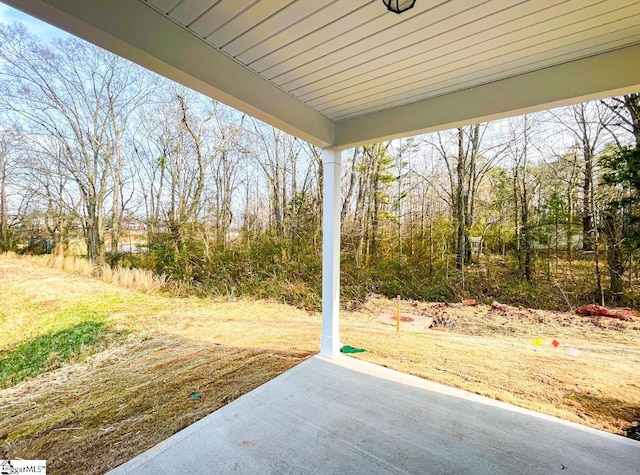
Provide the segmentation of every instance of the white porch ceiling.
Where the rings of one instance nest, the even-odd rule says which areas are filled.
[[[316,144],[343,147],[520,113],[603,96],[640,90],[640,2],[634,0],[417,0],[415,8],[399,16],[388,12],[379,0],[2,0],[21,9]]]

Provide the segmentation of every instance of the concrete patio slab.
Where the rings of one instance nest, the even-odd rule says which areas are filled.
[[[300,474],[394,473],[399,474],[627,474],[640,473],[640,442],[635,441],[523,409],[344,356],[333,360],[315,356],[178,433],[155,447],[110,472],[114,475],[143,474],[295,473]]]

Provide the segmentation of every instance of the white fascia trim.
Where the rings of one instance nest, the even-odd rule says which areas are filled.
[[[635,45],[567,63],[528,73],[457,92],[356,118],[336,122],[336,147],[342,149],[451,128],[574,104],[591,100],[640,91],[640,45]]]
[[[335,127],[333,122],[238,63],[139,0],[2,0],[7,4],[130,60],[278,128],[318,146],[331,146],[334,142]]]

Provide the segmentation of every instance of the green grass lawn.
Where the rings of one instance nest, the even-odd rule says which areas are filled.
[[[0,280],[2,306],[0,310],[0,388],[10,387],[25,379],[62,366],[66,363],[78,361],[119,342],[129,330],[122,317],[123,313],[135,318],[135,309],[140,308],[143,312],[152,296],[113,287],[102,286],[100,293],[91,288],[83,289],[77,294],[53,292],[50,285],[43,284],[43,277],[36,277],[30,282],[15,282],[7,278]]]
[[[32,377],[49,370],[55,369],[75,358],[85,356],[105,347],[107,342],[113,339],[108,337],[110,332],[106,323],[92,320],[86,320],[81,323],[52,333],[48,333],[22,343],[11,349],[0,352],[0,388],[5,388],[14,385],[28,377]]]

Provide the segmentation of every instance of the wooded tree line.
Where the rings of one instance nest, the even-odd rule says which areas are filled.
[[[282,294],[299,292],[301,286],[318,295],[321,243],[322,170],[319,149],[75,38],[43,43],[19,25],[0,25],[0,250],[23,249],[35,238],[51,238],[59,255],[68,251],[70,240],[81,234],[89,260],[147,266],[181,280],[231,293],[277,279]],[[473,292],[478,279],[493,280],[498,273],[518,283],[555,282],[565,300],[561,273],[580,271],[589,276],[591,298],[596,301],[633,299],[637,297],[640,116],[640,94],[629,95],[498,121],[343,151],[343,260],[345,287],[424,298],[451,297],[460,292]],[[144,252],[131,258],[132,241]]]

